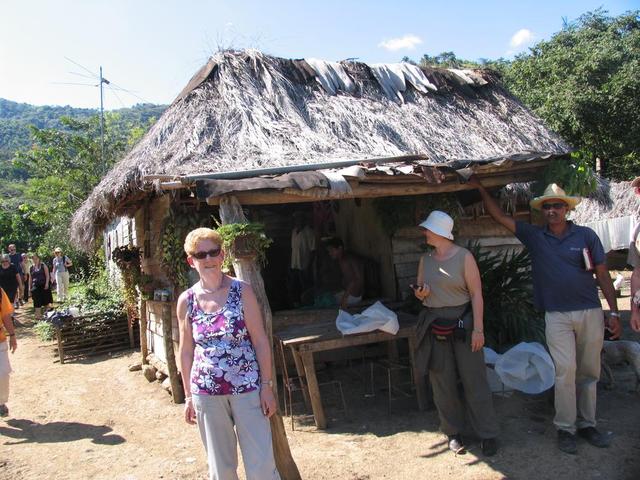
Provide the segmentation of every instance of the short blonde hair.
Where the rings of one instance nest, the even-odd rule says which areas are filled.
[[[202,228],[197,228],[188,233],[185,239],[184,246],[184,250],[187,255],[192,255],[196,252],[197,243],[204,240],[209,240],[222,247],[222,238],[217,231],[206,227],[200,227]]]

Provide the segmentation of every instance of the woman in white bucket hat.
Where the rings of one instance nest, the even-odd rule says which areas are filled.
[[[448,437],[449,448],[458,454],[466,450],[460,433],[465,430],[465,416],[469,419],[472,428],[480,439],[483,455],[490,456],[497,452],[498,427],[493,407],[491,394],[487,381],[483,350],[484,341],[483,322],[483,301],[480,275],[477,264],[471,252],[453,243],[453,219],[443,211],[432,211],[425,221],[419,225],[423,230],[426,242],[435,249],[420,258],[414,294],[424,306],[418,320],[418,346],[416,354],[418,367],[429,371],[433,392],[434,401],[440,417],[440,428]],[[464,399],[458,391],[459,380],[464,387]]]

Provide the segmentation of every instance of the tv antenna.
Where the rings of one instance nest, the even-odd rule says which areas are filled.
[[[118,90],[129,94],[139,99],[144,103],[149,103],[148,101],[140,97],[136,93],[121,87],[111,82],[103,76],[103,67],[99,66],[99,75],[70,58],[65,56],[66,60],[85,71],[87,73],[69,72],[71,74],[91,80],[98,80],[97,84],[92,83],[66,82],[53,82],[51,83],[66,85],[80,85],[94,87],[99,87],[100,91],[100,132],[101,154],[101,161],[103,174],[106,170],[104,135],[105,130],[104,123],[104,85],[108,86],[111,91],[122,105],[124,108],[124,104],[116,92]]]

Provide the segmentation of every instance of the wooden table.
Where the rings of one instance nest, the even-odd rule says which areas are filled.
[[[393,335],[378,330],[371,332],[344,336],[337,329],[335,321],[304,325],[293,325],[274,333],[274,337],[291,349],[299,377],[305,379],[308,392],[303,388],[305,396],[305,401],[310,401],[317,429],[325,429],[327,425],[317,379],[314,358],[314,352],[324,351],[381,342],[394,341],[403,338],[408,338],[410,357],[419,410],[427,409],[427,395],[426,382],[424,376],[419,374],[415,367],[416,327],[417,317],[412,315],[399,312],[398,317],[400,328],[397,334]]]

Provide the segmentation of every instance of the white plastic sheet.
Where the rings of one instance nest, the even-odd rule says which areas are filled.
[[[397,314],[384,306],[381,302],[377,301],[372,305],[359,314],[352,315],[345,311],[340,310],[336,319],[336,325],[339,331],[344,335],[368,332],[376,330],[380,330],[395,335],[399,329]]]
[[[538,394],[550,388],[554,384],[555,370],[551,357],[540,343],[528,343],[522,342],[498,357],[495,364],[495,371],[506,386],[530,394]]]
[[[355,84],[343,68],[341,64],[312,58],[304,59],[316,73],[316,79],[327,93],[334,95],[340,90],[350,93],[355,92]]]

